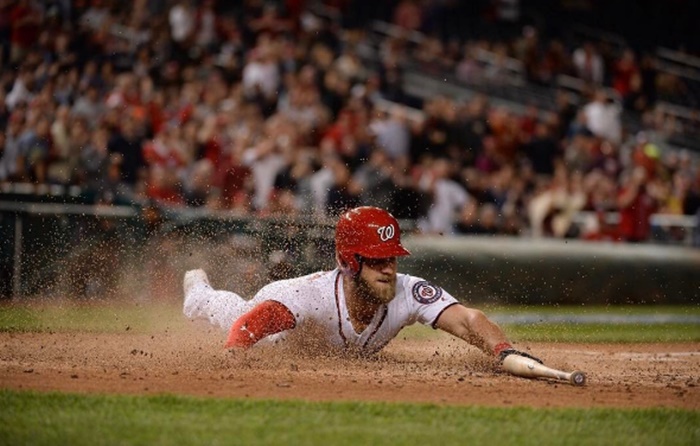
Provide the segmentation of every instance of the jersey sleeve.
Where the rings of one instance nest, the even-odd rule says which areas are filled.
[[[285,306],[294,317],[297,326],[303,324],[309,313],[309,309],[313,302],[317,300],[317,293],[316,289],[305,282],[298,279],[291,279],[271,283],[263,287],[256,295],[253,299],[256,303],[270,300],[278,302]]]
[[[231,348],[235,347],[244,348],[249,348],[262,339],[268,336],[295,328],[295,319],[287,307],[280,303],[273,300],[267,300],[257,305],[251,310],[236,320],[230,330],[226,344],[226,348]]]
[[[452,295],[443,289],[421,278],[410,276],[405,286],[406,297],[409,303],[412,319],[425,325],[433,326],[439,316],[447,308],[455,304],[460,303]]]

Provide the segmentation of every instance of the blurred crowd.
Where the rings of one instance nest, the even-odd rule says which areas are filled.
[[[0,183],[78,185],[98,203],[156,203],[160,206],[203,207],[256,216],[332,216],[360,204],[383,206],[402,219],[413,219],[419,232],[449,234],[497,234],[640,241],[651,238],[650,214],[695,215],[700,207],[700,168],[689,152],[661,150],[645,132],[629,135],[622,123],[623,110],[637,111],[650,132],[664,128],[651,109],[661,87],[663,95],[675,87],[652,76],[651,62],[628,49],[605,60],[592,42],[570,49],[557,40],[543,41],[534,28],[527,28],[519,38],[503,42],[426,40],[417,51],[406,51],[401,38],[387,37],[380,45],[380,65],[365,64],[358,50],[366,36],[362,29],[345,27],[332,17],[310,13],[303,0],[238,2],[143,0],[128,2],[103,0],[61,1],[3,0],[0,4]],[[566,73],[586,82],[588,95],[581,104],[559,91],[556,111],[527,106],[524,112],[493,104],[488,96],[478,95],[466,100],[437,96],[421,102],[419,112],[400,105],[408,97],[402,85],[402,67],[407,58],[432,70],[448,70],[466,82],[491,82],[498,77],[498,64],[483,65],[476,54],[481,50],[522,61],[528,81],[546,86],[557,73]],[[397,1],[391,19],[405,30],[421,28],[424,1]],[[340,13],[352,7],[351,1],[326,2]],[[583,222],[576,219],[583,210],[597,217]],[[609,223],[608,213],[619,213],[619,221]]]

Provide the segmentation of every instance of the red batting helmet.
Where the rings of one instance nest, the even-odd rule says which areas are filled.
[[[341,267],[349,269],[352,274],[357,274],[360,269],[358,256],[368,258],[384,258],[410,255],[409,251],[402,246],[400,240],[400,230],[398,222],[390,213],[377,207],[363,206],[345,212],[340,218],[337,224],[335,236],[336,250],[336,259]]]

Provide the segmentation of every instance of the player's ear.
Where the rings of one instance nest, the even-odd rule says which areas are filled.
[[[364,263],[364,259],[363,257],[359,255],[355,255],[355,257],[358,267],[356,272],[355,273],[356,276],[359,276],[362,270]]]
[[[347,262],[346,262],[341,258],[339,254],[336,254],[336,262],[339,268],[345,272],[349,270],[349,266]]]
[[[336,261],[339,268],[343,273],[349,276],[353,277],[359,275],[363,264],[363,260],[361,256],[354,254],[355,260],[358,267],[356,272],[350,264],[350,263],[342,259],[340,255],[336,253]]]

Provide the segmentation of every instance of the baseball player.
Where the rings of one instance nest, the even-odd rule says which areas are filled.
[[[406,326],[418,322],[443,330],[466,341],[502,361],[509,355],[520,355],[542,363],[539,359],[514,349],[501,329],[478,310],[465,307],[446,291],[422,278],[397,273],[397,258],[411,254],[401,245],[399,223],[389,212],[375,207],[358,207],[343,214],[337,223],[335,236],[337,268],[292,279],[277,281],[266,285],[248,302],[233,292],[213,290],[203,269],[188,271],[184,278],[184,314],[189,318],[203,317],[229,331],[226,348],[248,348],[261,341],[290,341],[294,337],[315,336],[314,343],[325,348],[371,354],[382,349]]]

